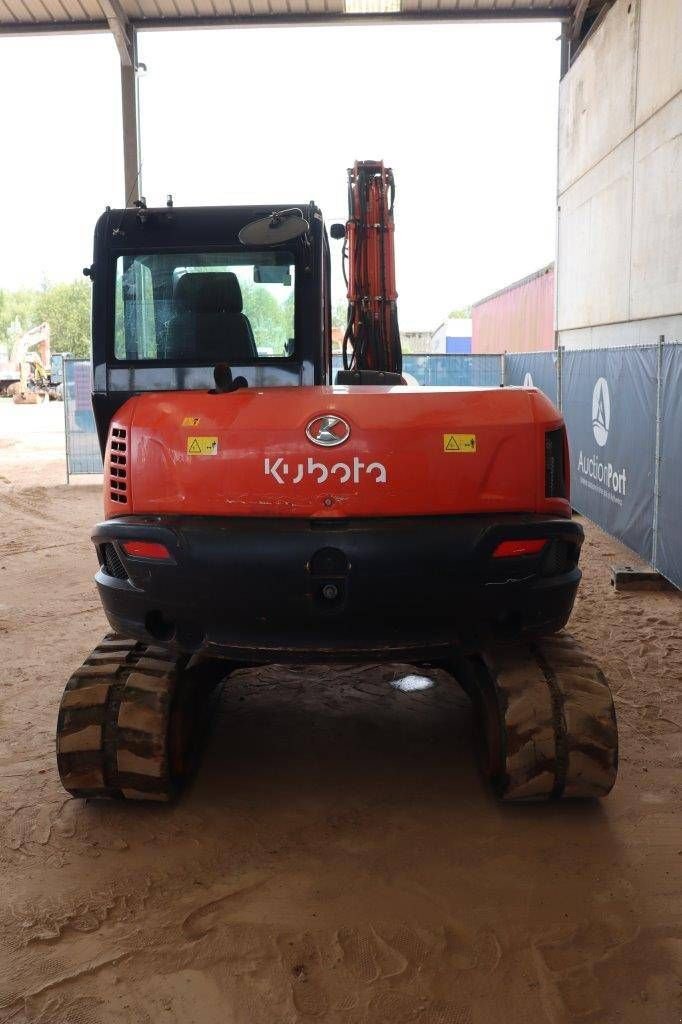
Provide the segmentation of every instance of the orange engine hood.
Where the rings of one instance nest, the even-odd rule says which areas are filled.
[[[561,415],[541,393],[533,389],[379,388],[378,387],[244,388],[231,393],[161,392],[133,397],[118,410],[110,429],[105,466],[105,511],[108,517],[135,513],[235,516],[359,517],[513,512],[542,512],[569,516],[571,507],[566,499],[545,499],[545,432],[563,425]],[[342,418],[351,433],[340,445],[326,448],[312,442],[305,431],[313,419],[328,415]],[[339,423],[334,430],[341,437],[346,429]]]

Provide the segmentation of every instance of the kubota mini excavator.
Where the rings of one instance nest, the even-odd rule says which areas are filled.
[[[343,240],[349,302],[343,369],[332,384],[329,245],[321,213],[313,203],[285,207],[137,208],[106,211],[96,226],[93,266],[93,403],[104,459],[104,520],[94,528],[99,593],[112,630],[68,681],[58,716],[57,755],[62,784],[74,796],[166,800],[175,794],[193,765],[198,724],[208,689],[239,664],[330,659],[389,659],[448,667],[474,701],[480,715],[487,773],[503,799],[524,800],[603,796],[612,788],[617,770],[617,731],[611,695],[602,673],[564,629],[580,580],[581,527],[571,520],[566,433],[560,412],[535,388],[406,387],[402,376],[393,255],[393,175],[381,162],[362,162],[349,170],[349,220],[330,231]]]

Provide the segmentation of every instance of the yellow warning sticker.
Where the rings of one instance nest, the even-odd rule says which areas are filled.
[[[190,416],[186,416],[182,422],[182,426],[187,427],[194,427],[198,425],[200,421],[200,417]]]
[[[443,436],[443,450],[447,453],[476,453],[476,435],[472,434],[452,433],[445,433]]]
[[[191,455],[216,455],[218,451],[218,438],[205,436],[189,436],[187,439],[187,453]]]

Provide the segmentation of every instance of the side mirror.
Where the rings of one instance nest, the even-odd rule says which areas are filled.
[[[346,226],[341,223],[333,223],[330,228],[330,234],[333,239],[338,240],[342,239],[346,237]]]
[[[268,216],[250,222],[241,229],[238,234],[239,241],[244,245],[250,246],[275,245],[296,239],[307,233],[310,227],[308,221],[304,218],[300,209],[295,208],[274,212]]]

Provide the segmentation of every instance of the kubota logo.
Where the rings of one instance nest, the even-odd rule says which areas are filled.
[[[306,435],[312,443],[325,447],[333,447],[344,443],[350,435],[350,426],[345,420],[334,415],[322,415],[311,420],[306,427]]]
[[[309,476],[318,485],[324,484],[328,479],[330,483],[345,484],[351,482],[358,485],[363,476],[369,477],[371,481],[377,484],[385,484],[388,480],[385,466],[379,462],[364,463],[356,456],[351,463],[339,462],[328,466],[309,457],[306,462],[290,466],[283,456],[275,459],[264,458],[264,472],[266,477],[271,476],[279,486],[286,483],[299,484]]]
[[[592,423],[595,440],[600,447],[604,447],[607,443],[610,425],[611,412],[610,405],[610,398],[608,384],[605,378],[601,377],[597,380],[593,391],[592,408]]]

